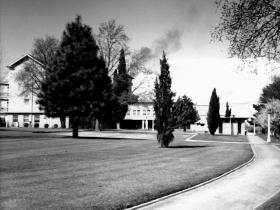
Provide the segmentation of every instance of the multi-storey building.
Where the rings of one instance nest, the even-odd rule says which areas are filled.
[[[30,55],[25,55],[14,62],[8,66],[9,70],[8,79],[8,88],[4,89],[9,91],[7,94],[8,98],[7,109],[1,113],[5,115],[6,127],[38,127],[42,128],[47,127],[61,127],[61,123],[59,118],[49,118],[45,116],[43,111],[39,109],[39,105],[36,102],[37,98],[35,94],[31,93],[27,94],[21,94],[22,92],[21,88],[15,80],[18,73],[23,70],[25,63],[31,62],[36,65],[40,68],[42,64]],[[69,125],[69,121],[70,120],[66,119],[66,127],[70,126]]]

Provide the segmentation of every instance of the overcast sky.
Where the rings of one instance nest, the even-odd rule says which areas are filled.
[[[93,27],[93,32],[96,32],[99,24],[110,19],[116,19],[117,23],[124,25],[127,33],[131,39],[129,46],[133,49],[138,49],[145,46],[154,50],[158,55],[151,61],[150,65],[155,72],[159,72],[159,58],[163,46],[167,52],[173,84],[171,88],[179,95],[187,94],[198,104],[208,104],[212,90],[215,86],[221,102],[221,114],[224,114],[225,101],[228,101],[235,115],[248,116],[253,113],[252,104],[257,102],[261,90],[269,80],[271,74],[251,74],[246,71],[241,72],[237,70],[241,62],[237,59],[229,59],[227,55],[227,43],[210,42],[210,32],[217,23],[219,19],[214,0],[87,0],[0,0],[0,36],[1,50],[3,62],[2,68],[31,50],[34,38],[43,37],[47,34],[60,38],[66,23],[74,19],[77,14],[81,14],[83,22]]]

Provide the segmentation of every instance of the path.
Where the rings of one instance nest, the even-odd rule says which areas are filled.
[[[140,209],[160,209],[164,210],[185,209],[206,210],[243,209],[241,210],[249,209],[253,209],[267,200],[278,191],[280,191],[280,183],[279,179],[280,175],[280,150],[276,149],[273,145],[268,145],[257,136],[248,136],[248,137],[256,156],[254,161],[247,166],[211,183],[195,189],[144,207]]]

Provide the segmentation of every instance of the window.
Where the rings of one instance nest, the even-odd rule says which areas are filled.
[[[145,117],[146,114],[146,110],[143,110],[143,114]]]
[[[140,114],[140,110],[137,110],[137,114],[139,117]]]
[[[30,99],[28,98],[24,98],[24,103],[27,104],[29,103]]]
[[[24,123],[28,123],[29,121],[29,115],[24,115]]]
[[[34,117],[34,122],[40,122],[40,115],[36,114]]]
[[[129,116],[130,114],[130,110],[128,110],[126,114],[127,115]]]
[[[136,110],[133,110],[133,115],[136,115]]]
[[[18,122],[18,115],[13,115],[13,122]]]

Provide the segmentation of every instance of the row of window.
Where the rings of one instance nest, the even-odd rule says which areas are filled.
[[[132,115],[137,116],[135,115],[140,116],[140,110],[129,110],[127,112],[128,117],[130,115]],[[142,115],[144,116],[148,115],[146,116],[149,116],[153,114],[151,110],[142,110]],[[132,113],[130,112],[132,111]]]
[[[31,115],[23,115],[23,119],[24,123],[28,123],[30,120],[29,116]],[[35,114],[34,117],[34,122],[40,122],[40,115],[39,114]],[[14,114],[13,117],[13,122],[18,122],[18,116],[20,115]]]

